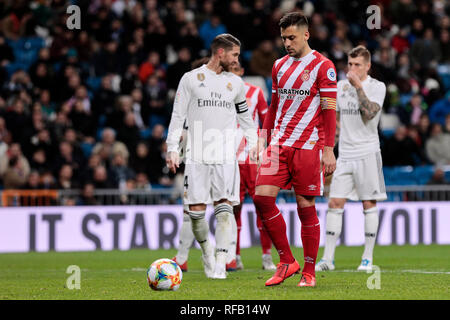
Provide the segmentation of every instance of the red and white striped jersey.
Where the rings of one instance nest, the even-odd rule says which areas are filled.
[[[263,122],[268,109],[268,106],[261,88],[257,86],[247,83],[245,83],[246,98],[249,111],[253,118],[256,127],[259,128],[260,126],[260,121]],[[237,161],[242,162],[247,161],[249,154],[249,149],[245,137],[244,132],[238,124],[237,143],[238,147],[237,154]]]
[[[322,150],[324,146],[324,132],[322,114],[322,109],[336,109],[336,97],[337,87],[335,66],[329,59],[314,50],[299,60],[288,55],[275,61],[272,71],[272,93],[277,98],[273,106],[277,109],[271,139],[271,145],[280,145],[303,149],[312,149],[316,146]]]

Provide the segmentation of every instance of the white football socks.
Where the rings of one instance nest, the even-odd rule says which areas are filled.
[[[372,263],[373,257],[373,251],[376,240],[377,232],[378,230],[379,218],[377,206],[363,211],[364,212],[365,228],[364,233],[365,231],[365,248],[362,257],[363,260],[366,259],[370,260]]]
[[[326,221],[326,240],[324,252],[323,259],[331,263],[333,262],[334,258],[335,251],[337,239],[338,239],[341,233],[343,216],[344,209],[338,209],[330,208],[327,210]]]
[[[211,246],[208,237],[209,231],[209,227],[206,221],[205,216],[205,211],[189,211],[189,215],[191,219],[192,226],[192,230],[196,240],[198,241],[202,250],[203,254],[210,255],[211,253]]]
[[[214,207],[214,213],[217,220],[215,236],[216,244],[216,270],[220,269],[221,271],[225,271],[226,260],[230,245],[231,239],[231,231],[232,227],[231,222],[232,217],[234,220],[232,206],[226,203],[220,203]]]
[[[176,255],[176,260],[180,265],[185,263],[188,259],[190,249],[195,238],[192,229],[192,223],[189,214],[185,211],[183,215],[183,222],[179,234],[179,244],[178,251]]]
[[[236,255],[237,235],[237,225],[234,213],[232,213],[230,218],[231,226],[231,230],[230,245],[228,251],[226,263],[231,263],[235,258],[236,260]]]

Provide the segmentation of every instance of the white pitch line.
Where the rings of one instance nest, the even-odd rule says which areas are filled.
[[[382,270],[381,268],[380,272],[383,273],[405,273],[424,274],[450,274],[450,271],[436,271],[416,270]],[[351,270],[334,270],[329,272],[335,272],[354,273],[366,273],[365,271]],[[369,272],[367,273],[371,273],[373,272]]]
[[[445,274],[450,275],[450,271],[438,271],[416,270],[382,270],[381,268],[380,272],[383,273],[403,273],[426,274]],[[326,271],[329,273],[366,273],[368,272],[348,269],[344,270],[340,270]],[[123,269],[123,271],[134,271],[138,272],[147,271],[147,269],[143,268],[134,268],[130,269]],[[249,272],[253,272],[257,270],[253,269],[245,269],[243,270],[237,271],[236,274],[238,274],[246,271]],[[201,270],[189,270],[189,273],[203,273],[203,271]],[[321,272],[317,272],[319,273],[323,273],[323,271]],[[371,273],[373,272],[369,272],[367,273]]]

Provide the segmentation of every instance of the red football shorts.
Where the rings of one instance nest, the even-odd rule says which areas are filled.
[[[324,176],[321,164],[322,150],[318,149],[309,150],[303,149],[299,149],[285,146],[271,145],[264,152],[261,166],[258,170],[256,181],[256,186],[263,185],[270,185],[277,186],[283,189],[289,189],[293,186],[295,193],[299,195],[320,196],[323,194],[324,182]]]
[[[240,202],[242,203],[244,201],[246,190],[249,195],[253,198],[255,194],[255,187],[257,172],[258,168],[256,163],[239,163],[240,177]]]

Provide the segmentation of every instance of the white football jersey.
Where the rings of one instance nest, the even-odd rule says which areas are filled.
[[[255,147],[257,140],[257,131],[247,106],[244,83],[241,78],[230,72],[223,72],[218,74],[204,65],[184,74],[180,82],[177,90],[167,138],[168,151],[177,152],[184,121],[188,123],[188,133],[186,151],[186,162],[192,160],[196,163],[215,164],[236,162],[236,146],[237,120],[244,131],[250,145]]]
[[[359,101],[356,90],[347,79],[338,81],[337,86],[337,110],[340,114],[339,157],[347,160],[364,158],[369,154],[380,151],[380,146],[378,132],[378,125],[381,114],[381,109],[374,118],[366,122],[363,121],[359,107]],[[384,101],[386,90],[385,84],[369,76],[362,82],[363,90],[369,100],[376,103],[382,107]]]

